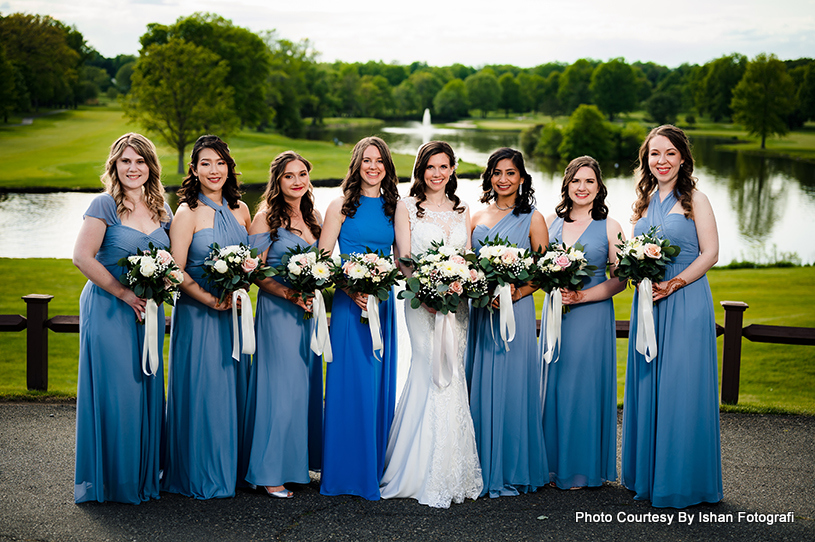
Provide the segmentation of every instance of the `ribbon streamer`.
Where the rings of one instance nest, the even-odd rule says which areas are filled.
[[[516,329],[511,287],[510,283],[496,287],[496,293],[493,299],[499,298],[499,329],[506,351],[510,351],[509,344],[514,339]],[[492,313],[490,313],[490,318],[491,330],[493,334],[493,340],[495,341],[494,333],[492,323]]]
[[[457,325],[454,312],[444,314],[439,310],[435,315],[434,330],[434,338],[432,358],[432,378],[435,385],[440,388],[447,388],[458,373],[456,360],[458,348]]]
[[[384,349],[381,331],[379,308],[379,301],[376,295],[369,294],[367,298],[367,310],[362,312],[362,317],[367,317],[372,340],[374,356],[381,361]],[[379,351],[379,357],[375,356]]]
[[[323,296],[320,290],[314,291],[314,298],[312,304],[312,310],[314,314],[315,322],[311,338],[310,345],[311,350],[317,355],[324,355],[326,363],[331,363],[333,360],[333,354],[329,337],[329,331],[325,303]]]
[[[239,289],[232,292],[232,311],[233,333],[233,345],[232,358],[240,362],[240,353],[251,355],[255,353],[255,339],[253,315],[251,300],[245,289]],[[238,322],[238,299],[241,299],[240,324],[240,332]]]
[[[562,322],[562,294],[558,288],[554,288],[547,296],[545,302],[546,321],[545,332],[545,343],[544,358],[547,364],[555,362],[559,359],[559,347],[561,338]],[[557,356],[554,355],[557,349]]]
[[[158,322],[158,307],[156,303],[153,299],[147,299],[144,317],[145,333],[143,346],[142,367],[143,373],[148,376],[152,376],[156,374],[159,364],[158,331],[157,325],[162,325],[161,333],[164,334],[164,321]]]
[[[636,351],[645,356],[646,361],[650,363],[657,355],[657,344],[653,308],[652,280],[646,278],[641,281],[638,287],[638,294]]]

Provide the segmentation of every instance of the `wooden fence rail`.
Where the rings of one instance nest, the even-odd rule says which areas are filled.
[[[721,402],[728,404],[737,404],[738,400],[742,337],[754,342],[800,345],[815,345],[815,328],[757,325],[742,327],[744,311],[749,307],[746,303],[735,301],[721,301],[725,314],[725,327],[716,324],[717,336],[724,335],[722,358],[722,379]],[[27,306],[26,316],[16,315],[0,315],[0,332],[12,332],[27,331],[26,353],[27,363],[27,386],[29,390],[48,390],[48,330],[60,333],[79,333],[79,317],[74,315],[48,317],[48,304],[54,297],[50,295],[31,294],[22,297]],[[629,338],[629,320],[616,320],[616,338]],[[165,334],[170,333],[170,317],[165,318]],[[540,319],[536,325],[540,334]]]

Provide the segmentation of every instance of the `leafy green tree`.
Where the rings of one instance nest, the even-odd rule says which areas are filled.
[[[539,139],[541,131],[545,125],[541,124],[537,124],[524,129],[521,132],[519,140],[519,144],[522,151],[525,155],[530,156],[533,154],[536,145]]]
[[[438,75],[426,69],[419,71],[413,71],[409,77],[409,80],[415,89],[419,97],[421,110],[428,109],[434,109],[434,101],[435,97],[445,84],[445,81]]]
[[[233,106],[234,91],[227,83],[230,67],[212,51],[177,38],[170,38],[167,43],[149,45],[142,53],[136,64],[132,78],[131,91],[123,101],[123,106],[126,116],[158,135],[178,152],[178,173],[184,174],[185,148],[202,134],[215,132],[224,137],[233,131],[240,123]]]
[[[732,106],[735,121],[744,124],[750,134],[761,136],[761,149],[765,148],[766,136],[771,135],[785,135],[789,130],[784,118],[792,111],[795,104],[794,87],[792,79],[786,71],[785,65],[776,56],[761,53],[748,63],[744,76],[733,91]]]
[[[509,111],[518,112],[523,112],[523,104],[520,90],[520,86],[515,76],[508,72],[501,75],[498,80],[500,88],[500,96],[499,105],[505,112],[505,116],[509,116]]]
[[[564,110],[562,103],[558,97],[561,77],[561,72],[557,71],[553,71],[546,78],[541,97],[540,108],[541,112],[552,117],[562,114]]]
[[[700,113],[710,115],[717,122],[725,118],[731,118],[733,114],[731,106],[733,95],[733,90],[742,78],[747,67],[747,58],[743,55],[736,53],[713,60],[704,66],[704,74],[695,92],[696,106]]]
[[[2,115],[4,123],[8,123],[9,114],[14,111],[16,103],[15,70],[13,65],[7,59],[5,53],[5,49],[2,43],[0,43],[0,115]]]
[[[654,122],[660,125],[665,124],[671,124],[675,123],[679,108],[679,102],[674,94],[666,92],[654,92],[646,103],[646,111]]]
[[[361,78],[358,90],[361,116],[370,117],[381,118],[387,115],[388,111],[392,108],[392,91],[387,79],[383,76],[379,75],[375,76],[366,75]]]
[[[133,61],[124,64],[117,70],[115,77],[116,86],[121,93],[126,94],[130,90],[133,71],[136,63]]]
[[[471,108],[480,110],[481,118],[486,118],[488,112],[496,109],[499,103],[501,92],[501,88],[497,78],[491,70],[485,69],[470,76],[464,81]]]
[[[563,141],[563,132],[555,123],[550,123],[543,127],[532,155],[543,157],[559,157],[560,153],[559,148]]]
[[[412,82],[408,79],[399,84],[393,91],[393,95],[394,107],[397,115],[405,117],[421,115],[423,111],[420,107],[420,97]]]
[[[565,69],[559,79],[559,84],[557,97],[567,113],[573,112],[579,105],[592,103],[592,97],[590,88],[592,75],[594,71],[595,67],[593,63],[586,59],[579,59]]]
[[[815,61],[811,61],[807,65],[800,68],[802,72],[801,82],[799,84],[796,97],[802,117],[806,120],[811,120],[815,119]]]
[[[616,58],[602,64],[592,71],[590,88],[593,99],[598,108],[607,115],[611,122],[618,113],[631,111],[637,106],[638,86],[637,74],[634,69],[621,58]]]
[[[467,116],[469,107],[468,100],[467,88],[463,80],[457,79],[453,79],[445,84],[434,99],[434,110],[437,115],[444,119],[458,119]]]
[[[595,105],[581,104],[570,117],[569,121],[563,130],[563,139],[558,148],[559,155],[566,161],[582,155],[589,155],[600,161],[610,158],[612,149],[612,136],[603,114]]]

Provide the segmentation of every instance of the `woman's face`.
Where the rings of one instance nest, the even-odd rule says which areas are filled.
[[[141,188],[149,179],[150,171],[145,159],[132,147],[128,146],[116,161],[116,170],[119,181],[126,191]]]
[[[429,158],[427,165],[424,172],[424,180],[427,193],[436,193],[444,191],[451,175],[454,171],[451,166],[449,158],[444,152],[435,154]]]
[[[222,189],[228,177],[228,166],[226,160],[221,157],[216,151],[210,148],[204,148],[199,153],[197,162],[193,167],[193,172],[199,179],[202,191],[209,192],[216,192]]]
[[[374,145],[370,145],[364,150],[360,170],[360,175],[364,183],[372,187],[378,187],[385,178],[386,172],[384,161],[378,148]]]
[[[681,166],[684,162],[680,152],[667,137],[658,134],[649,141],[649,149],[648,162],[650,170],[659,183],[669,183],[676,180]]]
[[[507,158],[498,161],[493,171],[491,180],[492,188],[498,196],[509,196],[515,194],[518,190],[522,182],[522,178],[519,171],[516,167],[511,159]]]
[[[579,206],[592,205],[598,193],[599,185],[594,170],[590,167],[585,166],[578,169],[573,178],[568,185],[568,196],[575,206]]]
[[[287,164],[284,172],[279,181],[281,191],[285,199],[299,199],[307,192],[310,185],[309,173],[305,164],[299,160],[292,160]]]

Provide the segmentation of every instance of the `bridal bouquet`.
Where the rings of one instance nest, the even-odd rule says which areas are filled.
[[[614,245],[618,248],[616,277],[638,283],[638,296],[636,340],[636,350],[650,362],[657,354],[656,334],[653,313],[652,283],[664,279],[666,267],[680,252],[680,247],[671,244],[668,239],[658,237],[657,226],[652,226],[647,232],[622,242],[622,235],[618,234],[621,243]]]
[[[307,320],[316,316],[316,325],[313,330],[310,345],[313,352],[318,355],[325,355],[327,363],[333,361],[333,355],[329,338],[328,329],[327,312],[322,291],[332,285],[332,271],[338,264],[327,252],[319,250],[316,246],[302,247],[298,245],[284,254],[279,265],[275,269],[276,274],[288,281],[293,289],[297,291],[304,302],[313,296],[312,311],[304,313],[303,319]]]
[[[487,281],[484,272],[478,269],[476,254],[470,250],[458,249],[434,242],[429,250],[421,255],[402,258],[402,262],[414,269],[413,276],[406,280],[406,289],[398,294],[401,299],[410,299],[411,308],[418,309],[423,303],[429,307],[444,314],[456,311],[462,299],[473,299],[476,306],[484,306],[489,302]]]
[[[532,253],[525,249],[521,249],[497,236],[491,241],[488,236],[484,241],[479,251],[479,266],[484,273],[487,281],[491,284],[496,284],[495,295],[499,300],[499,309],[500,321],[499,328],[506,350],[509,351],[509,342],[513,340],[515,335],[515,320],[511,294],[511,285],[519,286],[533,279],[537,269]],[[492,306],[488,305],[491,314]]]
[[[232,357],[238,361],[241,354],[255,354],[255,336],[251,300],[247,291],[253,281],[271,276],[275,273],[271,267],[262,265],[257,255],[258,250],[242,243],[221,248],[217,243],[213,243],[209,254],[203,264],[203,277],[221,291],[219,302],[223,302],[230,293],[232,297],[233,345]],[[237,322],[240,313],[241,326]],[[241,311],[237,310],[240,299]],[[242,341],[238,334],[242,333]]]
[[[154,375],[158,369],[159,358],[158,343],[158,333],[164,334],[165,321],[158,321],[158,304],[164,302],[173,305],[180,285],[185,278],[167,248],[157,248],[150,242],[148,250],[137,249],[137,254],[120,259],[117,263],[127,271],[118,279],[122,284],[128,287],[139,297],[147,300],[146,309],[144,315],[145,335],[142,362],[142,369],[145,375]]]
[[[545,342],[544,358],[549,364],[553,359],[555,350],[560,340],[561,322],[562,314],[570,311],[570,307],[563,305],[560,289],[578,290],[582,289],[585,277],[591,277],[591,271],[597,270],[597,266],[589,265],[584,254],[584,247],[578,243],[570,247],[563,243],[552,242],[546,248],[545,252],[538,262],[538,272],[533,282],[537,283],[548,295],[544,309],[546,325],[543,334]]]

